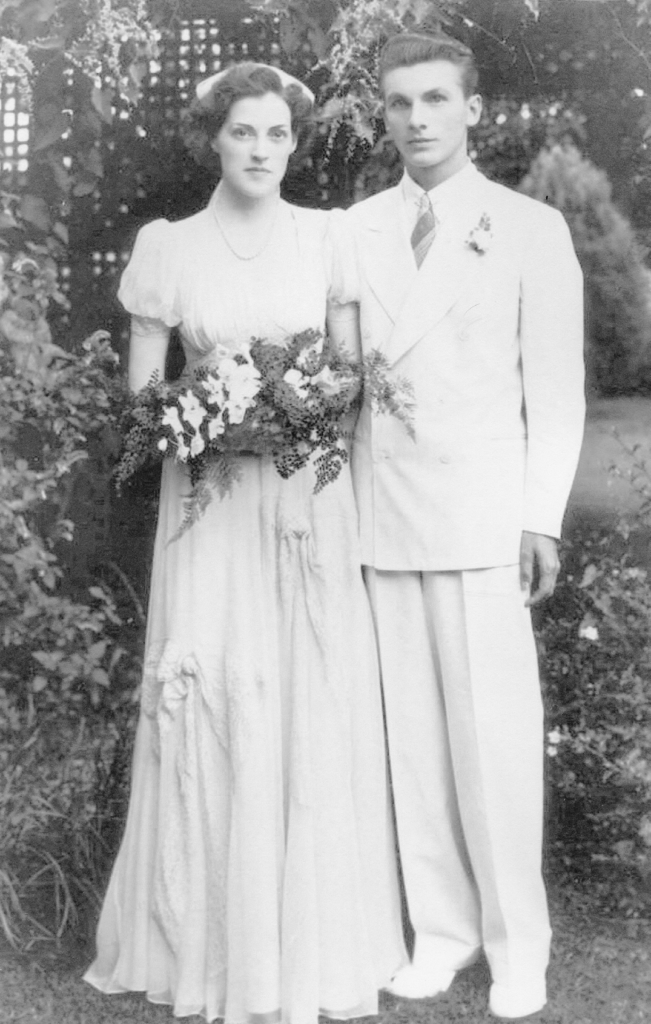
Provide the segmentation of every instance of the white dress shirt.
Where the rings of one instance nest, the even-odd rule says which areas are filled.
[[[458,208],[463,208],[467,201],[468,189],[473,187],[478,170],[469,158],[465,165],[453,175],[427,192],[410,177],[405,170],[401,184],[404,207],[404,227],[410,239],[420,214],[420,206],[423,196],[428,194],[438,226],[444,223],[449,214]]]

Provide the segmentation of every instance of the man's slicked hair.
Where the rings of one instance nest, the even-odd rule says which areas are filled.
[[[416,33],[400,33],[390,38],[380,52],[379,61],[379,77],[380,91],[383,92],[384,78],[388,72],[397,68],[436,61],[448,61],[460,68],[463,88],[466,98],[477,92],[479,76],[473,52],[470,48],[456,39],[442,34],[435,36]]]

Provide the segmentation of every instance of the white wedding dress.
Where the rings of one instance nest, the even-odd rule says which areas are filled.
[[[202,519],[175,540],[189,486],[186,470],[169,460],[164,466],[151,586],[142,699],[126,829],[106,895],[97,934],[97,956],[85,979],[106,993],[142,990],[153,1002],[170,1003],[176,1016],[197,1014],[235,1024],[315,1024],[319,1013],[344,1019],[377,1012],[377,991],[405,961],[385,758],[380,686],[372,623],[361,574],[354,500],[348,467],[316,496],[311,464],[284,482],[269,459],[247,457],[230,497],[213,499]],[[120,287],[120,299],[129,312],[179,326],[189,367],[209,362],[217,344],[233,347],[256,336],[276,341],[305,328],[323,328],[327,299],[346,301],[346,247],[339,214],[294,208],[282,202],[269,246],[255,260],[236,259],[217,230],[211,207],[180,222],[156,221],[142,229]]]

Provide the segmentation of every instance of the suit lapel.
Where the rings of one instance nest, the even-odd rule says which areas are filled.
[[[444,317],[464,292],[472,291],[477,274],[481,272],[481,262],[484,256],[473,250],[468,244],[470,233],[477,224],[483,212],[487,212],[485,178],[477,174],[477,184],[468,197],[468,203],[443,223],[419,272],[415,274],[402,302],[400,314],[385,347],[385,353],[391,362],[396,362]]]
[[[394,324],[398,321],[406,298],[417,275],[415,260],[406,234],[402,216],[402,198],[400,186],[388,190],[383,196],[384,201],[374,212],[364,225],[364,254],[363,258],[367,280],[372,291],[389,318]]]

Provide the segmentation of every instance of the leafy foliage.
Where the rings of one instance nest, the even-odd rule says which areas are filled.
[[[545,609],[537,628],[549,721],[547,754],[551,798],[550,821],[550,855],[564,874],[589,886],[608,910],[632,916],[646,916],[651,908],[651,706],[650,696],[651,644],[648,627],[651,614],[651,585],[645,570],[631,564],[622,535],[590,531],[578,533],[566,547],[567,573],[558,586],[553,602]]]
[[[95,444],[115,447],[115,421],[124,390],[106,332],[98,332],[84,344],[81,355],[73,356],[52,343],[46,317],[50,302],[63,303],[57,283],[56,266],[47,247],[23,241],[24,247],[6,248],[0,264],[0,405],[4,413],[0,427],[0,769],[3,779],[0,808],[0,930],[16,948],[62,936],[101,891],[101,866],[107,857],[109,812],[115,810],[111,779],[117,772],[135,711],[133,697],[138,681],[137,636],[124,625],[111,592],[95,584],[77,597],[71,591],[60,556],[74,540],[74,525],[69,516],[71,491],[80,466],[89,460]]]
[[[91,340],[83,357],[42,369],[39,374],[20,371],[5,358],[0,379],[0,400],[4,413],[0,467],[0,763],[4,782],[0,802],[0,927],[14,946],[28,945],[39,939],[58,937],[76,920],[89,899],[97,901],[101,886],[100,867],[106,855],[99,825],[106,827],[110,817],[97,806],[103,779],[110,791],[111,764],[118,763],[134,712],[133,697],[138,681],[137,637],[125,625],[107,588],[92,585],[83,600],[69,594],[58,551],[73,540],[74,528],[66,513],[75,466],[88,457],[88,441],[112,422],[109,401],[101,381],[106,371],[100,362],[111,355],[105,338]],[[29,430],[30,459],[19,456]]]

